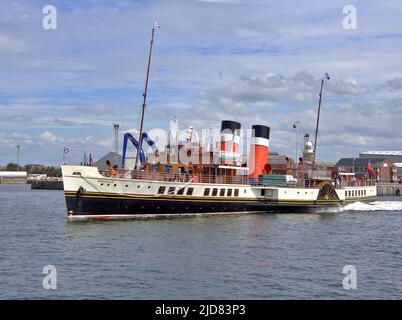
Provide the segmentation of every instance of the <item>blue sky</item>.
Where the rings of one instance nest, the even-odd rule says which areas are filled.
[[[0,8],[0,166],[16,160],[16,145],[21,144],[21,163],[60,164],[64,145],[70,147],[69,162],[80,162],[84,152],[92,152],[96,159],[113,149],[113,123],[119,123],[123,131],[138,127],[141,98],[144,82],[150,33],[155,20],[162,26],[157,32],[151,73],[148,106],[146,117],[146,130],[157,128],[167,129],[170,121],[176,116],[182,129],[192,126],[199,130],[212,127],[219,129],[220,120],[229,119],[240,121],[245,129],[256,123],[271,126],[271,149],[294,156],[295,130],[291,127],[295,120],[302,121],[301,132],[313,134],[314,130],[320,80],[326,71],[332,76],[325,85],[323,109],[321,120],[318,158],[323,161],[335,161],[342,157],[357,155],[362,150],[401,150],[402,96],[402,6],[399,1],[309,1],[174,0],[148,1],[123,0],[115,1],[98,0],[62,1],[17,0],[12,2],[2,1]],[[42,28],[43,8],[47,3],[57,7],[58,30],[46,30]],[[345,30],[342,26],[343,6],[353,4],[357,11],[357,30]]]

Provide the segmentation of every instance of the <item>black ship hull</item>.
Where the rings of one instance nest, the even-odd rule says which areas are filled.
[[[256,199],[238,200],[231,199],[227,200],[219,199],[215,200],[205,199],[177,199],[166,197],[144,197],[114,194],[105,195],[92,193],[88,194],[66,193],[66,202],[69,221],[103,219],[117,219],[162,217],[219,214],[225,215],[230,214],[259,213],[312,213],[333,211],[341,204],[339,201],[335,202],[328,201],[298,202],[289,203],[271,202]]]

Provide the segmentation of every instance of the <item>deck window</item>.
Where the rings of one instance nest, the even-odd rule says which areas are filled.
[[[205,188],[204,192],[204,196],[209,196],[210,192],[210,188]]]
[[[265,196],[265,189],[262,189],[261,192],[261,196]]]
[[[218,190],[217,188],[213,188],[212,192],[212,196],[217,196]]]
[[[187,191],[187,195],[192,195],[194,190],[194,188],[190,187],[192,188],[188,188]]]
[[[227,194],[228,197],[231,197],[232,195],[232,189],[228,189]]]
[[[176,188],[174,187],[169,187],[168,192],[168,194],[174,194]]]
[[[239,196],[239,189],[235,189],[234,192],[234,196],[237,197]]]
[[[178,195],[183,195],[184,193],[184,187],[180,187],[182,188],[178,189],[177,194]]]
[[[225,189],[223,188],[221,189],[220,190],[220,195],[221,197],[225,196]]]
[[[158,190],[158,194],[164,194],[165,192],[166,187],[164,186],[160,186]]]

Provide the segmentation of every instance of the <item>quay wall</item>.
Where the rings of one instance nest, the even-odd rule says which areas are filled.
[[[64,189],[63,185],[63,181],[55,180],[32,180],[31,182],[30,180],[31,188],[31,189],[35,189],[52,190],[62,190]]]
[[[402,196],[402,184],[392,183],[380,183],[382,184],[377,184],[377,195],[380,196]]]
[[[27,179],[25,178],[10,178],[0,177],[0,184],[25,184],[27,183]]]

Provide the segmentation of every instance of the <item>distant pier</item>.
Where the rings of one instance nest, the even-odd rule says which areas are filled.
[[[30,180],[31,188],[32,189],[51,190],[62,190],[64,189],[62,180],[32,180],[31,182]]]
[[[27,172],[23,171],[0,171],[0,184],[23,184],[27,183]]]

